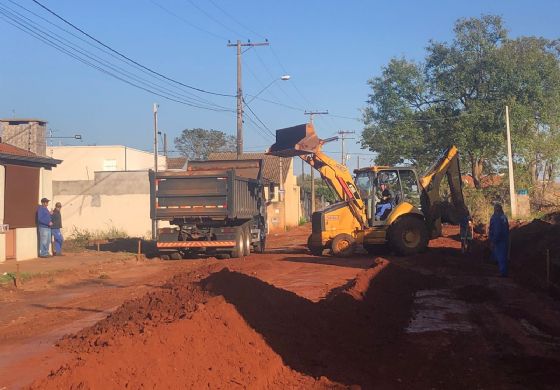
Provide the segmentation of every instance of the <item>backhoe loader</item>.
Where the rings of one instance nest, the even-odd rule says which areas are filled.
[[[414,169],[403,167],[376,166],[354,170],[355,179],[346,167],[328,156],[321,149],[324,144],[337,138],[323,140],[318,138],[312,124],[304,124],[276,131],[276,143],[271,146],[267,153],[272,155],[284,157],[300,157],[319,172],[324,181],[338,197],[339,201],[319,211],[314,212],[312,216],[312,232],[308,239],[308,247],[313,255],[321,255],[325,249],[330,249],[334,255],[343,257],[350,256],[360,245],[369,253],[374,253],[381,244],[388,244],[398,255],[411,255],[425,250],[429,240],[441,236],[441,219],[443,202],[440,195],[440,186],[445,176],[449,186],[452,204],[459,219],[470,214],[464,202],[457,147],[453,146],[446,150],[441,157],[419,181]],[[383,183],[394,194],[390,207],[384,207],[386,213],[380,213],[382,200],[378,190]]]

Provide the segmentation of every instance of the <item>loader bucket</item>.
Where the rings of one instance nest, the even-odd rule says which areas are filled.
[[[322,143],[316,134],[312,124],[303,124],[297,126],[276,130],[276,143],[273,144],[267,152],[267,154],[283,157],[291,157],[312,154],[316,152]]]

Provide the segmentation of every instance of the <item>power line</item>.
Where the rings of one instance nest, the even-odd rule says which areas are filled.
[[[219,96],[232,97],[236,97],[236,95],[226,94],[209,91],[186,84],[169,77],[158,72],[148,67],[143,65],[129,57],[116,50],[104,43],[70,22],[38,1],[36,0],[30,0],[32,1],[45,10],[66,24],[70,26],[94,41],[111,51],[125,59],[160,77],[177,84],[196,91],[203,93]]]
[[[234,30],[215,18],[213,16],[197,5],[191,0],[187,0],[188,2],[202,13],[209,19],[213,21],[234,34],[237,35],[243,36],[245,34],[239,34],[239,32]]]
[[[249,32],[262,38],[262,39],[266,39],[266,37],[251,29],[239,21],[226,11],[224,9],[217,5],[215,1],[211,0],[209,0],[210,2],[215,7],[232,20],[240,26]]]
[[[44,36],[39,34],[19,19],[15,19],[4,11],[0,11],[0,18],[1,18],[11,25],[25,33],[30,35],[48,45],[78,61],[127,84],[168,100],[192,107],[216,111],[225,111],[232,112],[232,110],[214,108],[201,106],[184,101],[165,94],[159,93],[150,88],[144,87],[122,77],[73,53],[59,44]]]
[[[18,22],[31,30],[39,31],[43,37],[50,37],[49,42],[55,41],[67,48],[82,55],[100,65],[107,67],[113,71],[125,77],[130,78],[136,82],[153,89],[164,94],[168,94],[176,99],[181,99],[196,105],[195,102],[206,104],[219,108],[227,110],[227,108],[216,104],[205,99],[201,99],[194,95],[195,97],[188,96],[165,87],[132,73],[125,69],[104,59],[89,51],[78,46],[74,43],[53,31],[46,29],[24,15],[8,7],[4,8],[0,5],[0,10],[3,10],[3,14]]]
[[[180,15],[174,12],[160,4],[152,0],[150,0],[151,3],[165,12],[173,16],[187,25],[221,40],[225,40],[228,39],[224,36],[222,36],[211,31],[205,29],[191,22]]]

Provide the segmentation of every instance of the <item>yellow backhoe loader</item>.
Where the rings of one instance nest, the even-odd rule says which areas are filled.
[[[308,240],[308,246],[313,255],[321,255],[325,249],[330,249],[335,256],[351,256],[360,245],[370,253],[374,253],[380,244],[389,244],[394,251],[401,255],[410,255],[425,250],[429,240],[441,235],[441,219],[443,202],[440,196],[440,185],[445,176],[449,185],[451,200],[458,218],[467,217],[468,211],[464,202],[457,147],[451,146],[420,180],[412,168],[398,167],[376,166],[355,170],[355,179],[346,167],[328,156],[321,149],[324,144],[337,138],[323,140],[318,138],[312,124],[304,124],[276,131],[276,142],[267,152],[274,156],[291,157],[299,156],[320,173],[322,178],[338,197],[340,201],[312,214],[312,233]],[[387,191],[380,192],[381,185]]]

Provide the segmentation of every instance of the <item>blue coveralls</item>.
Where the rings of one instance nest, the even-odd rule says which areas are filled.
[[[509,241],[509,226],[507,218],[503,213],[494,213],[490,220],[489,235],[490,242],[492,243],[492,252],[494,257],[498,263],[500,275],[503,276],[507,276],[508,272],[507,265]]]

